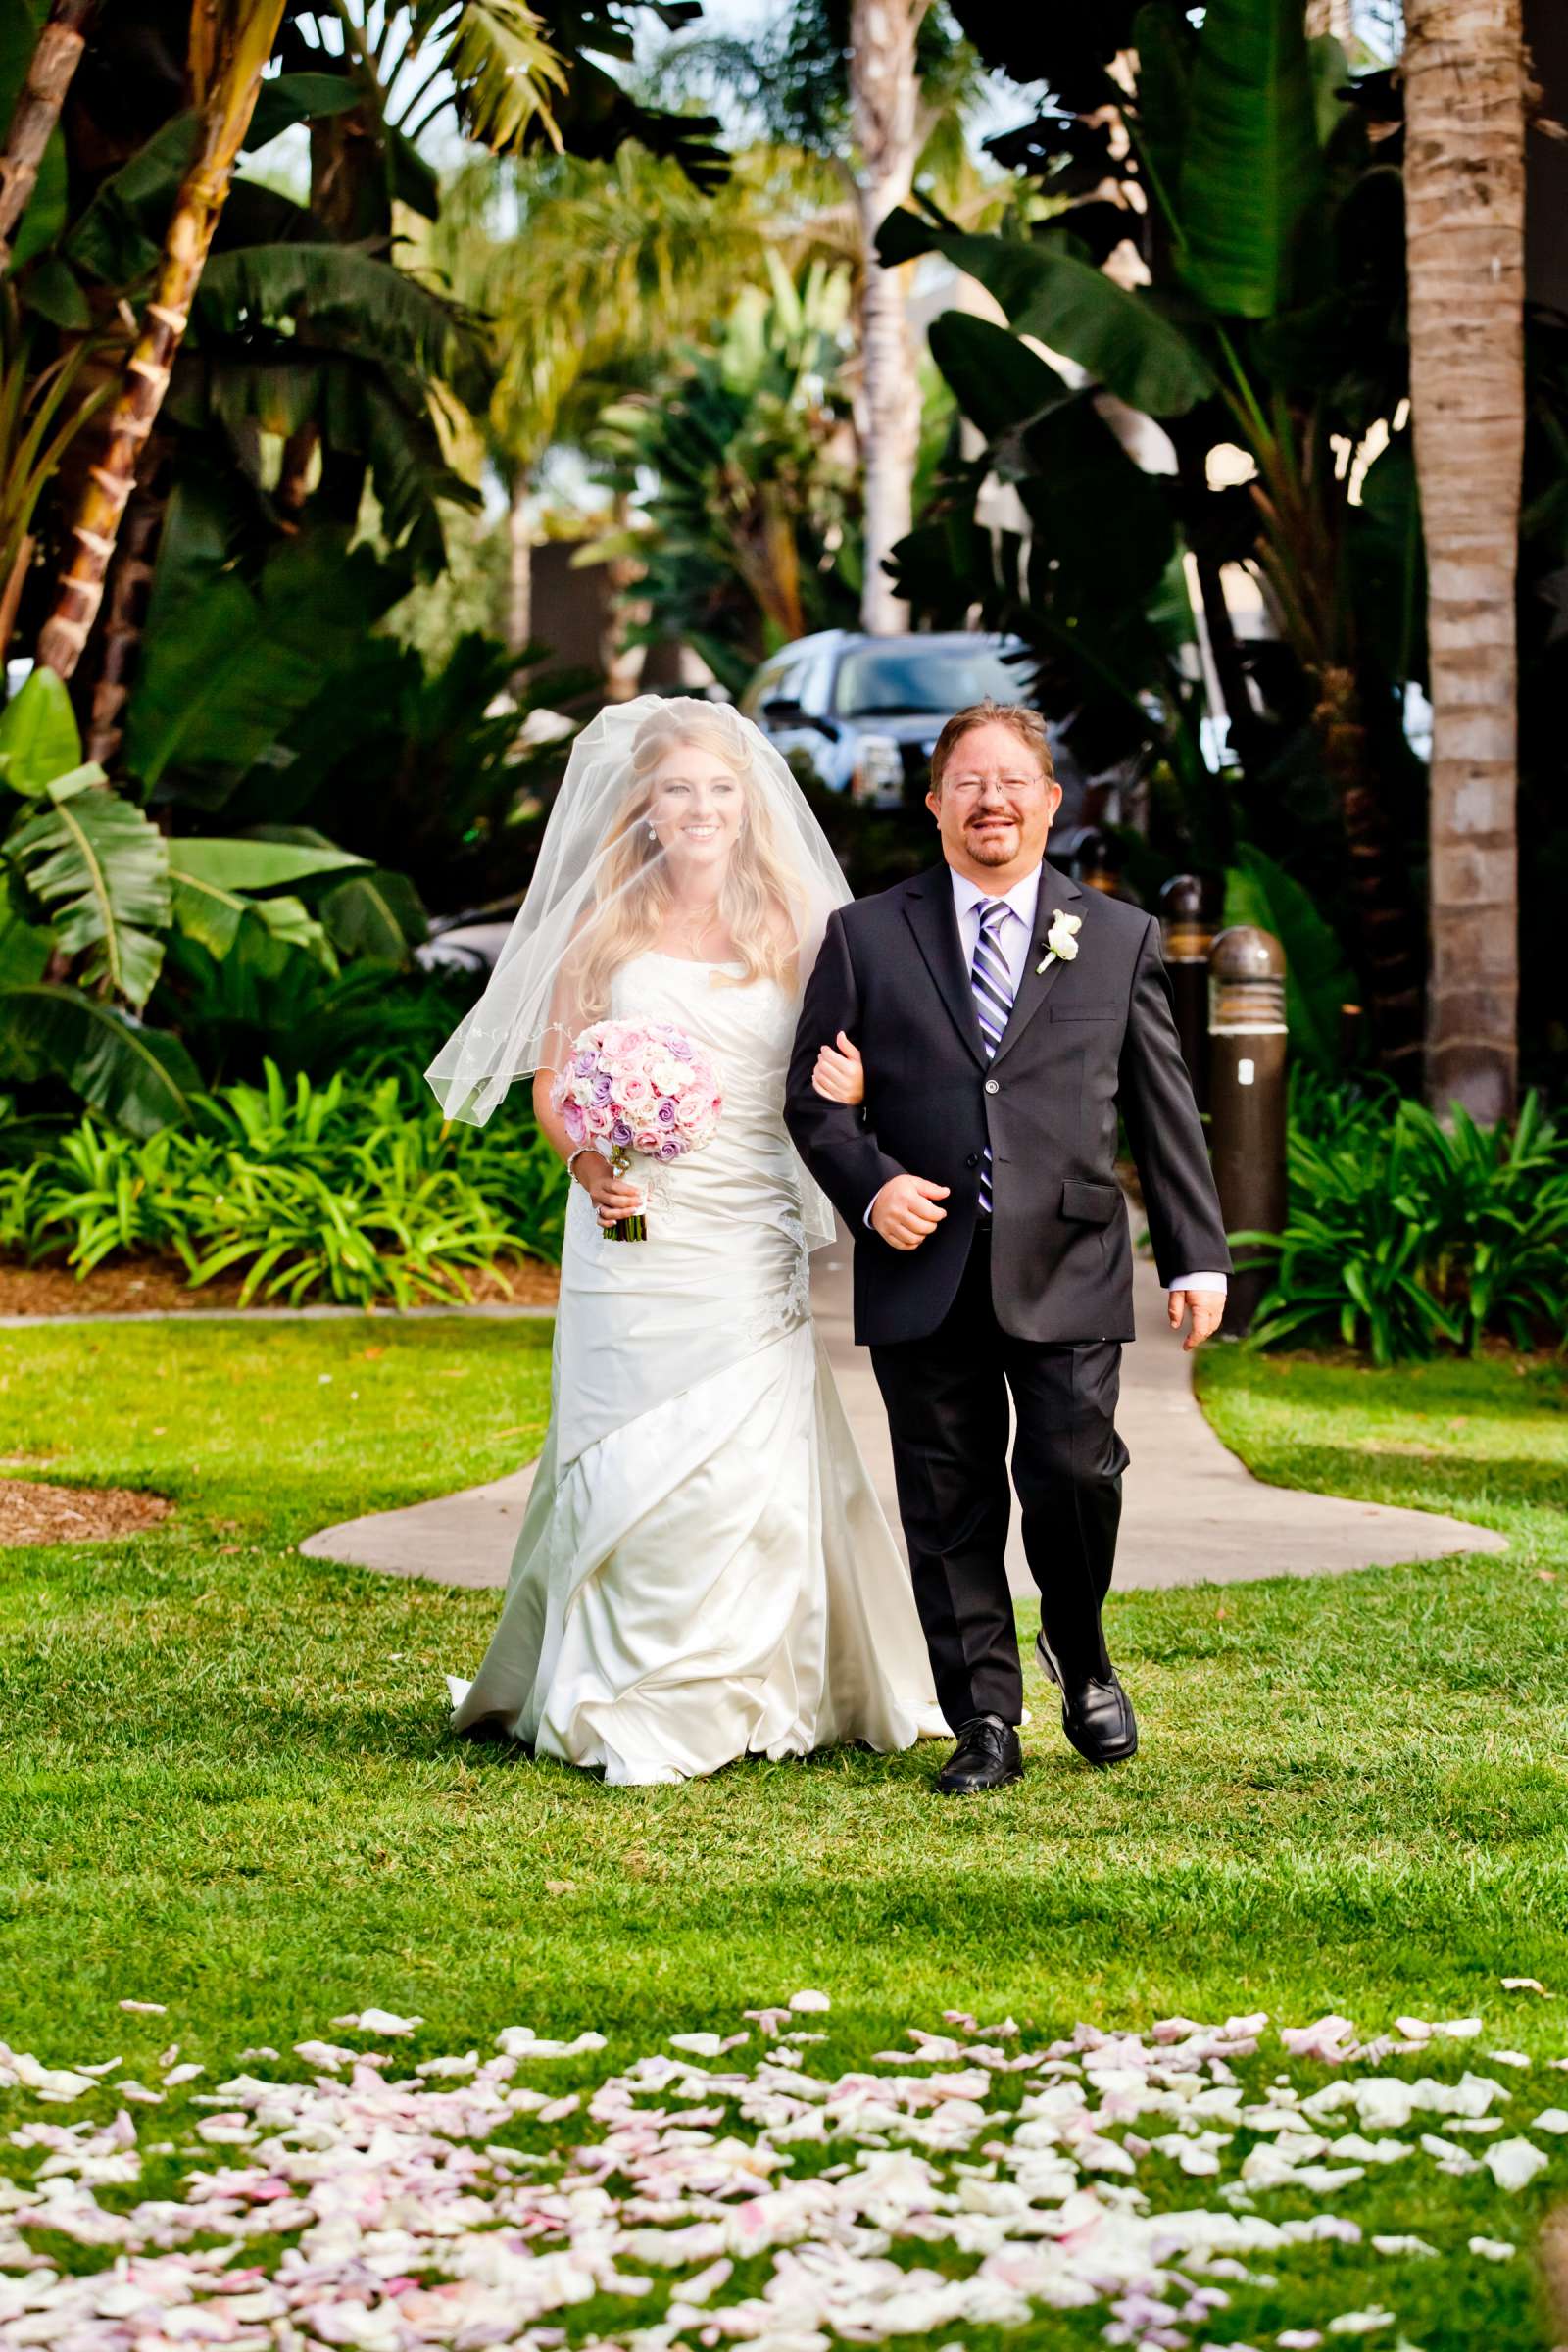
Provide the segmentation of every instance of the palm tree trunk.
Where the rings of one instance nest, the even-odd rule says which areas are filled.
[[[912,528],[912,482],[919,445],[920,400],[916,364],[906,317],[906,270],[880,268],[875,259],[875,235],[885,218],[909,197],[918,149],[915,43],[927,0],[853,0],[850,70],[854,130],[860,157],[859,195],[865,261],[860,318],[865,466],[863,627],[874,634],[897,633],[907,626],[907,607],[896,595],[882,564],[892,549]]]
[[[1351,0],[1307,0],[1305,18],[1307,38],[1331,36],[1348,48],[1353,36],[1353,11]]]
[[[123,714],[136,677],[162,531],[173,483],[172,446],[167,433],[155,433],[146,444],[108,576],[101,621],[88,652],[87,668],[97,667],[87,699],[84,758],[110,770],[116,765],[123,739]],[[83,698],[84,678],[78,673],[75,692],[78,708]]]
[[[0,277],[10,269],[12,235],[35,187],[39,165],[84,48],[84,26],[96,0],[55,0],[48,19],[38,38],[0,156]]]
[[[222,54],[205,105],[198,150],[182,183],[165,242],[157,282],[126,367],[124,385],[108,413],[105,454],[91,472],[73,525],[74,552],[60,587],[54,612],[40,633],[37,660],[66,679],[72,676],[98,612],[107,569],[143,448],[163,403],[194,296],[283,13],[284,0],[233,0],[221,29]]]
[[[527,468],[519,465],[513,475],[509,512],[509,541],[508,597],[506,643],[510,652],[519,656],[530,640],[532,626],[532,529],[528,507],[531,487]]]
[[[1409,0],[1405,55],[1407,269],[1412,416],[1429,577],[1428,625],[1434,731],[1430,798],[1432,962],[1427,1032],[1427,1098],[1440,1111],[1458,1103],[1482,1120],[1511,1115],[1517,1095],[1517,670],[1515,579],[1525,411],[1523,317],[1525,68],[1519,0]]]

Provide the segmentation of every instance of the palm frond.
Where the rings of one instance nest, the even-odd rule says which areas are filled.
[[[497,154],[516,150],[529,130],[537,129],[558,149],[562,140],[553,110],[556,96],[567,89],[567,69],[546,36],[543,20],[520,0],[465,0],[462,8],[418,11],[450,24],[451,36],[444,63],[454,84],[457,113],[467,134]]]

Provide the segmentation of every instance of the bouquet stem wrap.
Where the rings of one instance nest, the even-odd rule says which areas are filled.
[[[638,1213],[621,1219],[603,1230],[605,1241],[624,1242],[645,1241],[649,1233],[646,1213]],[[627,1173],[631,1169],[632,1157],[630,1148],[614,1144],[610,1151],[610,1163],[613,1171],[618,1175]]]

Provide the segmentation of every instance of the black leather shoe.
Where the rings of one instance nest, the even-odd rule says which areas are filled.
[[[959,1726],[956,1750],[936,1778],[939,1792],[949,1795],[968,1794],[1004,1787],[1020,1781],[1024,1767],[1016,1729],[996,1715],[984,1714]]]
[[[1071,1744],[1090,1764],[1104,1765],[1129,1759],[1136,1753],[1138,1744],[1137,1723],[1132,1706],[1113,1669],[1107,1679],[1088,1679],[1068,1690],[1063,1683],[1042,1634],[1036,1638],[1036,1655],[1049,1680],[1062,1691],[1062,1731]]]

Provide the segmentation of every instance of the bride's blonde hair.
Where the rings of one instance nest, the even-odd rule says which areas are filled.
[[[701,713],[655,710],[637,731],[630,757],[631,781],[607,832],[596,874],[593,905],[569,954],[571,989],[583,1018],[600,1018],[609,1004],[612,974],[657,939],[671,903],[667,857],[650,829],[654,772],[671,750],[689,745],[720,760],[742,787],[742,814],[718,897],[718,913],[733,944],[740,973],[716,972],[713,981],[742,987],[764,977],[789,987],[804,910],[802,887],[778,848],[767,795],[758,787],[748,735],[721,705]]]

